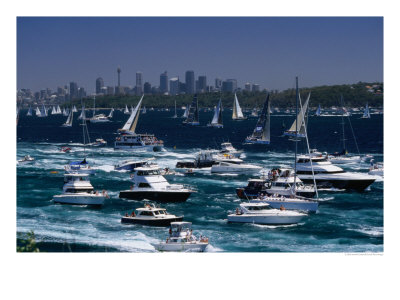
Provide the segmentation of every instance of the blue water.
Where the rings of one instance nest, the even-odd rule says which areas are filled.
[[[231,111],[225,110],[224,115],[224,129],[205,127],[212,118],[213,112],[200,112],[201,127],[185,127],[181,125],[182,118],[172,119],[173,112],[150,111],[140,116],[137,132],[153,133],[165,142],[166,151],[157,153],[130,153],[112,149],[116,130],[122,126],[129,116],[115,110],[113,121],[109,123],[88,125],[91,139],[104,138],[109,147],[86,149],[89,159],[99,171],[90,179],[96,190],[106,189],[111,197],[101,209],[52,204],[53,195],[61,193],[63,184],[63,166],[72,160],[83,158],[82,129],[75,117],[73,128],[60,128],[66,118],[60,115],[50,116],[46,118],[26,117],[23,111],[17,128],[17,159],[29,154],[36,159],[32,165],[17,166],[17,231],[21,233],[34,230],[41,249],[47,251],[113,251],[150,252],[155,251],[151,243],[166,239],[167,229],[133,225],[121,225],[120,216],[144,204],[141,202],[118,199],[119,191],[130,187],[129,174],[113,171],[113,165],[128,158],[155,157],[158,164],[162,167],[174,168],[177,161],[191,158],[199,149],[214,148],[223,141],[231,141],[235,147],[245,151],[245,161],[263,166],[267,169],[276,166],[291,166],[294,156],[294,143],[282,137],[283,125],[290,126],[295,116],[274,113],[271,118],[271,145],[259,147],[241,145],[246,136],[252,132],[256,122],[255,118],[239,121],[231,121]],[[246,185],[249,175],[231,176],[211,175],[209,169],[196,171],[195,176],[177,176],[168,180],[173,183],[189,184],[197,190],[185,203],[162,205],[171,213],[184,216],[186,221],[192,221],[194,233],[208,236],[210,243],[208,251],[247,252],[383,252],[383,179],[378,180],[363,193],[326,190],[320,192],[321,203],[318,212],[308,216],[301,224],[289,226],[272,226],[245,224],[228,224],[226,220],[228,214],[240,204],[234,188]],[[383,115],[372,115],[371,119],[360,119],[361,115],[353,115],[351,119],[361,154],[373,154],[376,161],[383,161]],[[340,117],[310,117],[308,129],[311,147],[330,152],[342,150],[342,130]],[[357,152],[350,128],[346,124],[347,148],[352,154]],[[368,172],[368,163],[345,165],[346,170]],[[73,150],[69,153],[62,153],[57,149],[68,144]],[[299,143],[299,151],[304,152],[306,148],[303,143]]]

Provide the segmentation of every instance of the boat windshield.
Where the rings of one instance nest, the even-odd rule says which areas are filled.
[[[272,207],[268,205],[264,205],[260,206],[251,206],[245,207],[249,210],[255,211],[260,210],[265,210],[272,209]]]
[[[152,170],[138,171],[137,174],[139,176],[147,176],[156,175],[160,175],[160,170],[156,169]]]

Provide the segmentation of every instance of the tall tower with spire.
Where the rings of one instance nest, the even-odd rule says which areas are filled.
[[[121,70],[119,65],[117,69],[118,77],[118,87],[120,87],[120,76]]]

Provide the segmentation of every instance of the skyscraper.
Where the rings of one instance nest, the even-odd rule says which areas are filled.
[[[215,88],[216,90],[220,90],[222,86],[222,79],[218,78],[216,78],[215,81]]]
[[[202,93],[206,92],[207,84],[206,76],[205,75],[203,76],[199,76],[198,79],[198,92]]]
[[[195,92],[195,78],[194,71],[190,70],[188,71],[186,71],[185,75],[186,93],[189,94],[194,94]]]
[[[175,78],[171,78],[169,82],[170,86],[170,94],[173,95],[178,95],[180,91],[179,90],[179,78],[177,77],[173,77]]]
[[[260,87],[259,84],[253,84],[252,86],[252,90],[253,92],[257,92],[260,91]]]
[[[136,95],[142,95],[143,93],[143,85],[142,80],[143,74],[141,72],[137,72],[136,75]]]
[[[145,82],[144,85],[144,94],[151,94],[151,84],[149,82]]]
[[[168,93],[168,78],[167,71],[166,71],[160,75],[160,91],[162,94],[167,93]]]
[[[222,89],[220,89],[224,92],[235,92],[237,89],[237,80],[235,79],[227,79],[227,80],[222,82]]]
[[[70,82],[70,99],[73,99],[78,98],[79,94],[78,93],[78,87],[76,82]]]
[[[96,79],[96,94],[98,94],[102,93],[102,89],[104,86],[104,82],[102,78],[100,77]]]
[[[118,76],[118,87],[120,87],[120,76],[121,70],[119,66],[118,66],[117,70]]]
[[[250,92],[251,90],[251,84],[249,83],[245,83],[245,91],[246,91]]]

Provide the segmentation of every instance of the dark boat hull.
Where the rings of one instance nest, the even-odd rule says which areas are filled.
[[[121,191],[118,198],[122,198],[134,200],[152,200],[161,203],[170,203],[185,202],[192,192],[163,191]]]
[[[316,183],[318,188],[333,188],[350,190],[363,191],[375,181],[375,179],[352,180],[333,180],[317,179],[316,177]],[[304,178],[304,179],[300,177],[301,180],[306,184],[313,184],[313,180]]]
[[[122,217],[121,219],[121,223],[128,224],[137,224],[150,226],[165,227],[170,226],[171,221],[172,222],[178,222],[183,220],[183,216],[179,216],[181,217],[169,218],[168,219],[164,218],[155,219],[147,220],[138,218],[126,217]]]

